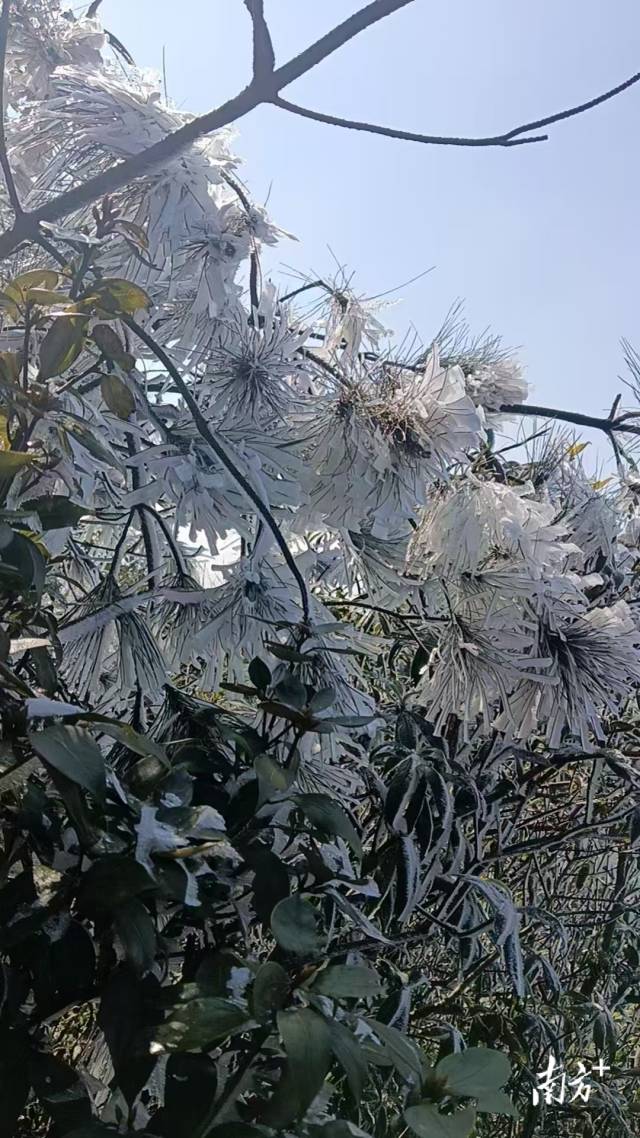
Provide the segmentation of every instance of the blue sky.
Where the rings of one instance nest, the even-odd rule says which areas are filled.
[[[355,271],[358,290],[369,295],[390,289],[433,265],[435,271],[398,294],[404,302],[387,315],[399,332],[414,324],[428,339],[453,300],[464,297],[469,320],[478,331],[489,325],[521,350],[536,401],[596,413],[610,406],[622,368],[619,340],[623,334],[640,345],[637,280],[640,257],[638,217],[640,85],[588,115],[554,127],[548,143],[506,150],[465,150],[428,147],[349,132],[295,118],[273,108],[260,108],[239,123],[236,150],[244,160],[242,175],[257,201],[268,197],[272,218],[300,240],[281,244],[269,264],[329,273],[335,265],[330,251]],[[328,112],[433,133],[491,133],[587,99],[640,69],[640,7],[636,0],[414,0],[413,4],[367,32],[287,90],[287,97]],[[245,84],[250,68],[249,27],[243,0],[103,0],[101,16],[143,66],[159,70],[165,46],[169,95],[180,106],[199,113],[218,104]],[[279,61],[284,60],[362,5],[355,0],[264,0]]]

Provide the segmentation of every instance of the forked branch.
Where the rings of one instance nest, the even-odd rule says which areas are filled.
[[[10,174],[4,142],[0,137],[0,159],[16,216],[14,226],[0,235],[0,259],[9,257],[23,242],[34,239],[42,223],[57,221],[120,189],[153,170],[164,166],[195,141],[239,119],[262,104],[273,104],[303,117],[338,126],[426,144],[472,147],[509,147],[543,140],[548,136],[532,133],[559,121],[579,115],[616,96],[640,80],[640,73],[591,100],[555,114],[511,129],[506,133],[479,138],[449,137],[415,133],[337,117],[302,107],[281,98],[281,92],[363,31],[410,4],[414,0],[373,0],[280,67],[276,69],[272,41],[264,11],[264,0],[244,0],[253,25],[253,75],[248,85],[222,105],[192,120],[157,143],[49,200],[31,212],[22,212]],[[3,16],[8,21],[11,0],[4,0]],[[94,3],[89,11],[98,9]]]
[[[278,96],[273,100],[274,105],[305,118],[343,128],[380,135],[401,140],[433,145],[468,147],[510,147],[548,140],[548,134],[531,134],[561,121],[580,115],[615,97],[640,81],[640,71],[623,82],[590,100],[546,117],[519,125],[502,134],[475,137],[431,135],[407,131],[331,115],[301,106]]]

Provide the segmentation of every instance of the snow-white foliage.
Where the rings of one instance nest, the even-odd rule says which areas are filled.
[[[554,470],[537,479],[489,452],[490,432],[502,407],[524,401],[528,389],[519,363],[501,353],[458,364],[433,346],[416,361],[399,359],[371,304],[323,284],[311,323],[258,272],[260,246],[277,242],[282,234],[240,185],[227,131],[191,145],[114,196],[109,207],[115,222],[100,233],[89,208],[48,229],[48,238],[69,258],[90,247],[100,275],[136,281],[153,303],[136,317],[179,367],[207,427],[282,531],[312,596],[308,627],[298,583],[246,489],[213,449],[154,353],[116,321],[111,326],[122,339],[122,358],[108,365],[132,401],[126,415],[105,404],[103,387],[53,378],[29,446],[50,458],[38,482],[28,470],[13,481],[12,507],[45,495],[68,495],[87,511],[80,537],[44,529],[43,539],[60,559],[56,593],[68,700],[126,712],[138,700],[153,714],[166,679],[178,674],[191,689],[215,691],[221,681],[246,682],[246,666],[270,640],[295,649],[306,638],[300,675],[336,692],[338,716],[373,715],[357,631],[320,603],[340,599],[390,609],[409,646],[424,654],[413,697],[440,732],[457,716],[466,735],[497,729],[518,740],[545,736],[552,747],[577,741],[585,749],[602,737],[602,716],[618,712],[640,679],[640,641],[635,564],[637,494],[588,481],[578,450],[564,447]],[[7,61],[8,143],[21,199],[29,209],[183,127],[191,116],[164,102],[153,80],[109,55],[100,22],[63,12],[54,1],[17,0],[18,30],[10,39]],[[59,266],[35,246],[14,268]],[[336,761],[336,747],[322,741],[305,762]],[[97,356],[88,341],[71,374],[79,376]],[[153,818],[139,840],[164,840]],[[16,347],[10,318],[3,331],[3,348]],[[344,606],[338,611],[357,621],[364,610]],[[212,570],[223,575],[212,589]]]

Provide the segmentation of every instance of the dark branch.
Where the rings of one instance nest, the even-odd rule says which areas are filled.
[[[186,572],[184,560],[182,553],[170,529],[165,520],[159,512],[147,503],[140,502],[136,508],[140,511],[144,511],[152,516],[162,531],[175,563],[178,573],[184,576]]]
[[[409,141],[425,144],[466,147],[502,146],[507,147],[546,140],[548,136],[543,135],[507,140],[506,136],[495,136],[483,138],[473,138],[427,135],[339,117],[306,108],[277,96],[272,101],[275,106],[302,117],[330,125],[353,130],[370,133],[405,141]]]
[[[17,192],[7,152],[5,122],[5,68],[11,6],[11,0],[3,0],[2,9],[0,16],[0,164],[4,177],[10,202],[16,216],[20,216],[23,212]]]
[[[634,414],[628,412],[614,418],[593,416],[571,411],[567,411],[531,404],[503,404],[500,409],[501,413],[531,416],[546,419],[552,419],[567,422],[574,425],[602,431],[611,437],[613,432],[617,432],[640,435],[640,424],[629,422]]]
[[[274,72],[275,86],[275,94],[312,69],[354,37],[381,20],[413,2],[413,0],[375,0],[352,15],[298,55]]]
[[[505,135],[506,139],[513,138],[518,135],[541,129],[567,119],[578,116],[615,97],[640,81],[640,72],[633,75],[618,85],[595,97],[588,101],[565,110],[543,118],[523,124],[515,128]]]
[[[36,238],[41,223],[56,221],[129,184],[136,179],[167,163],[198,139],[239,119],[261,104],[272,103],[300,115],[328,123],[425,143],[465,146],[513,146],[541,140],[543,136],[531,136],[530,131],[582,113],[617,95],[640,80],[640,73],[588,102],[536,121],[518,126],[505,134],[482,139],[449,138],[417,134],[340,119],[303,108],[279,98],[280,92],[367,28],[410,4],[414,0],[373,0],[285,64],[274,70],[271,63],[273,50],[263,11],[263,0],[244,0],[253,22],[254,32],[254,66],[257,70],[248,86],[224,104],[193,120],[155,144],[50,200],[31,212],[18,214],[14,227],[0,235],[0,259],[6,258],[24,242]]]
[[[284,303],[307,291],[317,288],[321,288],[331,294],[332,290],[324,281],[319,279],[305,284],[283,295],[278,298],[280,303]]]
[[[152,336],[131,317],[125,317],[124,322],[149,349],[163,365],[173,380],[177,389],[183,398],[192,415],[194,423],[202,437],[223,465],[229,472],[269,527],[288,567],[297,583],[300,592],[304,624],[309,624],[309,597],[306,584],[297,566],[284,537],[272,513],[246,478],[227,454],[224,448],[210,428],[191,392],[174,363],[161,346],[154,340]]]
[[[251,242],[249,284],[250,302],[252,312],[257,312],[260,303],[259,284],[261,275],[260,268],[259,245],[255,238],[251,225],[253,214],[253,208],[249,197],[244,188],[236,179],[226,172],[222,172],[221,177],[234,191],[238,197],[244,209],[250,224]]]
[[[154,591],[160,584],[160,570],[157,545],[154,535],[151,530],[144,506],[140,503],[137,507],[147,566],[147,573],[148,587]],[[131,472],[132,486],[135,491],[141,487],[141,477],[139,469],[133,465]],[[127,434],[126,438],[129,454],[134,456],[137,452],[136,441],[133,436]]]
[[[552,115],[517,126],[502,134],[482,137],[439,136],[411,132],[331,115],[304,107],[277,96],[273,101],[274,105],[305,118],[335,126],[423,144],[466,147],[509,147],[548,140],[548,134],[530,134],[532,132],[584,113],[615,97],[640,81],[640,71],[615,87],[588,101]]]
[[[253,73],[254,81],[261,82],[273,74],[275,67],[275,57],[270,32],[264,14],[264,5],[263,0],[243,0],[251,18],[253,27]]]
[[[219,107],[193,120],[148,148],[18,218],[13,228],[0,236],[0,259],[6,258],[24,241],[33,239],[40,223],[56,221],[108,194],[112,193],[154,169],[164,165],[198,139],[239,119],[261,104],[270,102],[279,91],[310,70],[361,32],[395,11],[408,5],[414,0],[375,0],[357,12],[262,81],[252,82],[235,96]]]

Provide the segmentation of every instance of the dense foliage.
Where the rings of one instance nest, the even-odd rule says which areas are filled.
[[[46,226],[3,268],[0,346],[0,916],[0,1133],[92,1136],[137,1133],[164,1138],[399,1136],[632,1135],[639,966],[638,921],[640,814],[636,685],[640,676],[637,482],[630,437],[616,443],[617,476],[596,481],[583,469],[583,445],[547,426],[516,450],[504,442],[504,408],[523,404],[528,391],[518,364],[495,338],[472,340],[455,316],[422,348],[393,348],[376,306],[355,297],[347,279],[302,282],[288,298],[261,278],[259,248],[280,235],[238,180],[227,136],[220,132],[61,226]],[[32,207],[187,122],[122,55],[110,61],[101,24],[63,13],[54,0],[16,2],[7,49],[8,150],[21,200]],[[534,1105],[532,1093],[550,1057],[589,1076],[588,1092]]]

